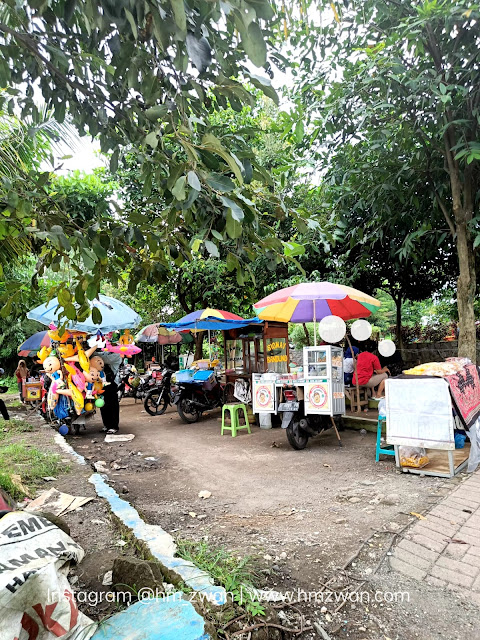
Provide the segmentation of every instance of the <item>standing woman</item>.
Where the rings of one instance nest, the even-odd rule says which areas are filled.
[[[101,357],[105,364],[104,372],[107,384],[104,389],[102,396],[105,403],[100,409],[103,424],[104,424],[102,431],[111,434],[117,433],[119,429],[119,415],[120,409],[118,395],[117,374],[122,360],[120,354],[108,353],[102,353]]]
[[[15,374],[17,378],[18,389],[21,402],[24,403],[25,401],[23,392],[25,383],[29,375],[29,371],[24,360],[20,360],[16,369]]]

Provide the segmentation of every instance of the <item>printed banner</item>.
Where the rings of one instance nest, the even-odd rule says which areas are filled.
[[[328,389],[328,384],[324,382],[310,382],[305,384],[305,407],[306,413],[322,413],[329,414],[331,402],[330,401]]]
[[[254,383],[254,413],[271,413],[275,412],[275,381],[267,382],[255,380]]]

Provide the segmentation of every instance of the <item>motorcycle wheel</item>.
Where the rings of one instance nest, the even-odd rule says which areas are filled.
[[[309,436],[303,431],[297,428],[295,432],[293,428],[293,424],[291,424],[286,430],[287,439],[292,448],[296,450],[301,450],[305,448],[308,442]]]
[[[164,414],[168,406],[168,400],[165,393],[162,391],[157,391],[147,394],[144,403],[144,407],[147,413],[153,416],[158,416]]]
[[[189,407],[188,398],[184,397],[179,400],[177,406],[177,410],[182,421],[188,424],[190,424],[198,421],[201,415],[199,410],[190,406]]]
[[[230,382],[225,385],[225,386],[223,390],[223,396],[222,400],[223,400],[222,404],[229,404],[234,402],[237,401],[234,394],[235,388],[234,384]]]

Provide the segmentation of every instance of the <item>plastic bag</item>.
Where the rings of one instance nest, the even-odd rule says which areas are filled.
[[[429,463],[429,459],[424,448],[409,447],[405,446],[401,446],[399,449],[400,464],[402,467],[421,468],[425,466]]]
[[[386,417],[386,402],[385,398],[383,398],[379,401],[378,408],[378,415],[379,419],[382,419]]]

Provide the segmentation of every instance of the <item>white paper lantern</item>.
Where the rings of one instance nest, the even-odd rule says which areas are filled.
[[[396,349],[395,343],[391,340],[384,340],[379,343],[378,348],[380,354],[384,357],[389,357],[393,355],[395,353]]]
[[[358,341],[364,341],[369,339],[372,333],[372,325],[368,321],[361,319],[354,321],[351,327],[351,334],[354,339]]]
[[[340,317],[334,316],[326,316],[319,322],[319,334],[322,340],[329,343],[335,343],[341,341],[344,337],[346,333],[346,324]]]

